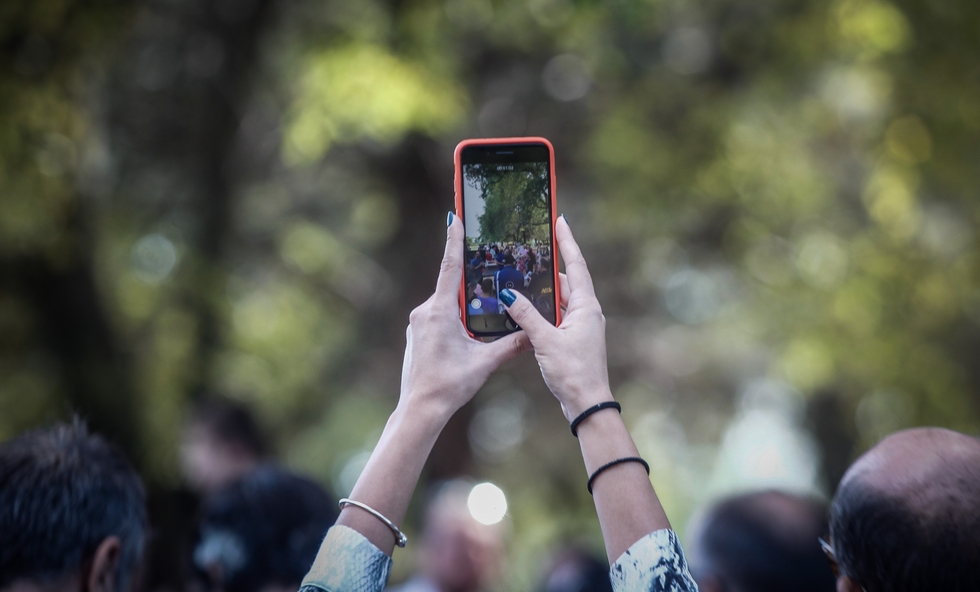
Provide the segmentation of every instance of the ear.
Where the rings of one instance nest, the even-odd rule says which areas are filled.
[[[116,568],[120,559],[121,551],[121,543],[119,537],[111,536],[103,540],[98,546],[93,557],[90,570],[85,579],[88,588],[83,592],[126,592],[116,590]]]
[[[836,588],[837,592],[863,592],[863,588],[855,583],[849,577],[841,575],[837,580],[837,584]]]
[[[705,576],[697,581],[700,592],[722,592],[723,589],[718,579],[712,576]]]

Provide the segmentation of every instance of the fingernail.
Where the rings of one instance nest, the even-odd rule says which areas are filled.
[[[447,227],[451,226],[454,216],[453,212],[449,211],[451,212],[448,212],[447,221]]]
[[[516,295],[511,289],[505,289],[500,292],[500,298],[504,303],[508,307],[512,305],[517,299]]]
[[[561,215],[561,216],[565,221],[567,225],[568,223],[568,222],[567,218],[563,212]]]

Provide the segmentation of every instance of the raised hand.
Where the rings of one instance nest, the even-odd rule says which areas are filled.
[[[464,225],[450,213],[445,254],[434,294],[411,313],[398,405],[390,417],[380,439],[349,497],[374,509],[396,525],[401,524],[425,462],[437,438],[454,412],[473,397],[492,372],[504,362],[529,348],[531,343],[523,332],[515,333],[492,343],[483,343],[468,336],[460,320],[458,293],[463,271]],[[384,553],[390,555],[395,545],[392,533],[384,523],[362,509],[348,505],[342,511],[336,524],[355,529]],[[333,557],[321,553],[314,568],[329,571]]]
[[[570,422],[589,407],[612,399],[608,378],[605,339],[605,322],[586,263],[565,219],[561,217],[556,225],[558,243],[566,265],[567,276],[562,283],[562,298],[566,311],[559,327],[555,327],[545,320],[525,297],[514,291],[505,290],[499,295],[512,317],[529,336],[546,383],[561,403],[566,419]],[[649,533],[671,527],[643,466],[634,462],[616,464],[604,471],[594,483],[594,498],[609,560],[616,561],[632,545]],[[577,429],[587,475],[594,475],[599,468],[614,460],[638,457],[639,453],[619,414],[610,409],[589,416]]]
[[[505,290],[499,295],[511,316],[524,330],[531,342],[545,382],[561,404],[566,418],[570,421],[585,409],[600,402],[612,399],[608,377],[605,340],[605,319],[595,295],[592,280],[585,261],[563,215],[556,224],[558,243],[567,270],[561,285],[562,304],[566,309],[559,327],[555,327],[542,317],[528,299],[516,291]]]
[[[464,227],[458,217],[450,213],[446,247],[435,291],[429,299],[412,311],[406,335],[407,342],[403,368],[399,406],[420,407],[435,411],[440,415],[450,415],[469,400],[501,364],[530,348],[530,342],[523,332],[514,333],[488,344],[472,338],[468,335],[461,321],[458,297],[463,270],[464,244]]]

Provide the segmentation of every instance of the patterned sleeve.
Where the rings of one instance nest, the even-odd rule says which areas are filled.
[[[632,545],[610,568],[610,576],[614,592],[697,592],[698,588],[691,575],[682,549],[675,533],[667,528],[649,534]]]
[[[300,592],[381,592],[387,583],[393,561],[357,531],[342,525],[338,525],[331,528],[321,545],[313,565],[301,584]]]

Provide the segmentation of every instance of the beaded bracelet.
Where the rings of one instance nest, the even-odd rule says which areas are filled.
[[[612,401],[606,401],[593,406],[587,409],[580,414],[571,422],[570,428],[573,436],[577,437],[577,428],[586,418],[598,411],[609,408],[613,408],[621,413],[621,406],[618,402]]]
[[[587,489],[591,495],[593,492],[593,484],[596,478],[604,471],[614,466],[625,463],[632,462],[640,463],[645,469],[648,476],[650,473],[650,468],[648,463],[643,459],[639,457],[624,457],[605,464],[595,470],[588,480]]]

